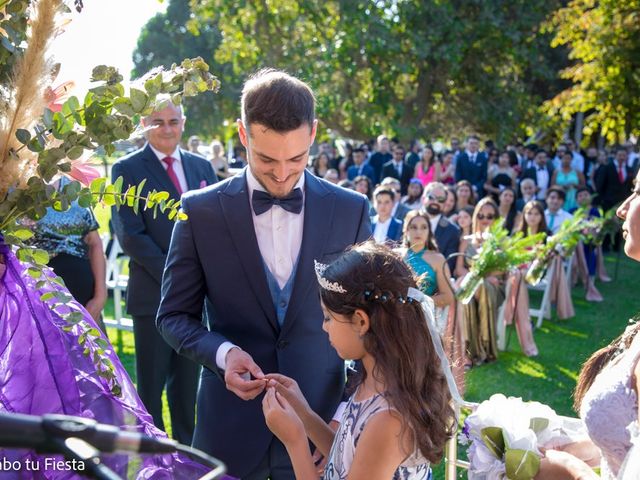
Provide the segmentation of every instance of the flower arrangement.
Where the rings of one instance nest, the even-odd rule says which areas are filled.
[[[47,252],[27,245],[33,233],[20,219],[36,221],[44,216],[48,207],[65,212],[74,200],[84,207],[94,206],[98,203],[118,207],[125,204],[137,210],[141,206],[166,213],[171,219],[185,218],[179,209],[181,203],[169,199],[169,193],[153,191],[144,198],[141,194],[143,183],[123,189],[122,178],[110,185],[105,178],[97,178],[90,182],[93,175],[83,160],[100,147],[109,155],[115,151],[114,143],[142,132],[136,129],[140,118],[163,108],[169,102],[179,105],[183,97],[196,95],[205,91],[217,91],[220,83],[209,71],[208,65],[200,58],[185,60],[167,70],[156,68],[130,87],[122,84],[123,78],[114,67],[96,66],[91,76],[95,84],[81,101],[73,95],[62,102],[68,83],[52,88],[58,68],[46,53],[51,40],[61,32],[61,21],[70,10],[63,0],[19,0],[8,2],[0,1],[0,171],[0,241],[12,247],[18,259],[30,265],[29,274],[38,280],[36,287],[43,292],[40,298],[67,321],[66,330],[81,329],[84,333],[79,337],[87,355],[93,358],[99,373],[111,382],[116,382],[113,366],[104,352],[106,345],[99,332],[84,321],[82,313],[66,308],[71,298],[66,291],[54,285],[62,282],[44,268],[49,259]],[[59,192],[49,183],[61,173],[74,179]],[[83,5],[81,0],[66,0],[81,12]],[[119,385],[112,383],[112,390],[117,393]]]
[[[531,480],[538,472],[542,455],[541,448],[558,447],[577,440],[585,436],[583,424],[578,420],[558,416],[552,408],[537,402],[524,402],[521,398],[507,397],[501,394],[494,394],[490,399],[481,403],[474,412],[465,419],[461,443],[469,444],[468,453],[470,464],[468,480]]]
[[[556,255],[560,255],[566,257],[572,255],[580,240],[587,239],[592,233],[595,224],[593,219],[588,219],[586,210],[580,209],[574,213],[573,218],[562,223],[557,233],[548,237],[546,243],[538,245],[535,251],[535,259],[531,264],[526,274],[525,279],[530,285],[537,285],[541,280],[552,259]]]
[[[495,221],[487,231],[482,234],[483,242],[478,252],[471,260],[471,268],[462,281],[460,286],[456,291],[456,295],[464,305],[469,302],[482,282],[484,278],[497,272],[506,272],[524,263],[530,262],[535,254],[534,247],[544,241],[545,235],[544,233],[523,237],[522,232],[518,232],[512,236],[503,227],[503,219]]]

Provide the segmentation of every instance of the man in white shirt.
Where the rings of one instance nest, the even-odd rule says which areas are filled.
[[[305,170],[317,127],[314,97],[308,85],[283,72],[265,68],[245,82],[241,102],[242,117],[238,122],[239,137],[248,154],[248,166],[243,172],[211,188],[183,197],[182,206],[189,220],[176,223],[163,279],[163,296],[157,320],[158,329],[173,348],[204,366],[198,394],[198,413],[193,445],[225,462],[232,476],[247,479],[295,479],[287,451],[266,426],[259,397],[266,387],[264,373],[281,373],[296,380],[312,409],[327,421],[333,416],[344,392],[344,362],[339,358],[322,329],[323,319],[314,262],[329,264],[348,247],[372,236],[366,197],[317,178]],[[207,329],[199,320],[205,302],[209,313]]]
[[[555,186],[548,189],[546,198],[547,208],[545,211],[545,218],[548,230],[553,234],[557,233],[561,226],[564,222],[573,218],[571,214],[562,209],[566,198],[565,190]]]
[[[402,233],[402,222],[392,216],[395,199],[395,193],[390,187],[380,186],[374,192],[374,205],[377,215],[372,218],[373,236],[376,242],[382,244],[390,242],[397,242],[401,239]]]

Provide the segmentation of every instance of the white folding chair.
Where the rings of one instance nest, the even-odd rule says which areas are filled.
[[[546,273],[542,280],[535,286],[527,285],[528,290],[540,291],[544,292],[539,308],[532,308],[531,303],[530,306],[529,313],[532,318],[536,318],[535,326],[538,328],[542,325],[543,318],[550,319],[551,317],[551,303],[550,299],[551,293],[551,287],[553,279],[553,268],[548,268]]]
[[[128,276],[122,273],[123,267],[128,259],[128,257],[121,255],[122,250],[116,237],[114,235],[111,249],[107,259],[106,278],[107,288],[113,293],[114,311],[114,319],[104,319],[104,324],[122,330],[133,331],[132,319],[123,317],[122,308],[122,293],[126,290],[128,282]]]

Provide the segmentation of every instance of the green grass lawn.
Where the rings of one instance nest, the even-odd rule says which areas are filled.
[[[572,409],[572,394],[581,365],[589,355],[622,333],[629,319],[638,312],[638,289],[640,285],[640,266],[622,255],[620,262],[617,280],[611,283],[597,285],[606,300],[600,304],[583,301],[585,291],[580,287],[574,288],[573,297],[576,315],[573,319],[545,321],[540,329],[534,330],[534,336],[541,355],[535,358],[527,358],[521,353],[514,327],[508,327],[509,342],[506,351],[501,353],[496,362],[471,369],[467,374],[465,399],[479,402],[498,392],[528,400],[536,400],[549,405],[560,415],[576,416]],[[135,382],[133,337],[131,333],[109,329],[109,336],[126,369]],[[616,257],[612,255],[605,259],[609,275],[614,277]],[[434,470],[434,479],[444,479],[443,469],[441,465]],[[105,316],[113,317],[113,306],[110,301],[105,310]],[[164,414],[165,424],[170,429],[168,410],[165,402]],[[532,302],[537,305],[540,295],[536,291],[532,296]],[[462,473],[459,478],[467,478]]]

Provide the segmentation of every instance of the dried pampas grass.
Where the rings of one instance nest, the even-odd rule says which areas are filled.
[[[62,7],[63,0],[34,0],[32,4],[31,25],[26,49],[20,58],[16,61],[8,88],[11,93],[9,102],[0,106],[0,201],[4,198],[8,190],[14,186],[23,186],[29,178],[27,175],[32,174],[37,161],[37,155],[25,149],[16,154],[21,145],[15,137],[17,129],[31,129],[43,113],[46,103],[44,92],[50,81],[52,65],[47,58],[47,49],[56,32],[56,18]]]

